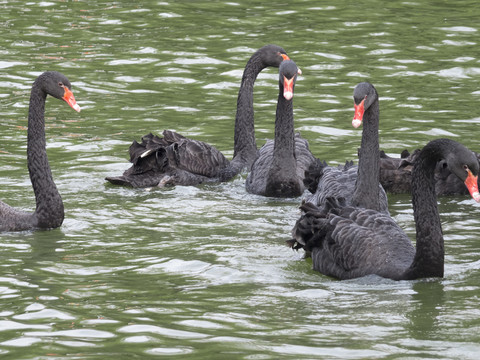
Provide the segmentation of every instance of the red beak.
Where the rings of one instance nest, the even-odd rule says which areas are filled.
[[[291,100],[293,97],[293,89],[294,77],[290,78],[292,79],[287,79],[284,75],[284,90],[283,95],[286,100]]]
[[[466,181],[465,179],[465,184],[469,191],[472,197],[475,201],[480,202],[480,194],[478,188],[478,176],[474,176],[470,170],[469,169],[467,170],[468,174]]]
[[[81,108],[80,107],[76,102],[75,98],[72,91],[66,87],[64,87],[65,92],[64,93],[63,100],[65,100],[72,108],[78,112],[80,112]]]
[[[354,107],[355,111],[354,118],[353,117],[352,123],[353,127],[357,128],[362,124],[364,113],[364,104],[366,97],[361,101],[361,103],[357,105],[354,102]]]

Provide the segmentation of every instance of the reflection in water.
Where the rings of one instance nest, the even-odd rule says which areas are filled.
[[[445,301],[445,293],[444,286],[441,281],[436,280],[432,281],[415,281],[412,287],[414,292],[412,295],[412,309],[405,314],[409,320],[408,329],[410,338],[421,340],[429,340],[438,339],[439,329],[442,325],[439,316],[444,309]]]

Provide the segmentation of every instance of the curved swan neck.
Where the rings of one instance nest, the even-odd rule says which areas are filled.
[[[273,164],[287,169],[291,169],[295,171],[296,164],[295,159],[294,118],[293,120],[293,100],[288,101],[283,97],[283,88],[279,94],[277,105],[276,114],[275,128]]]
[[[413,278],[426,277],[443,277],[444,269],[444,242],[440,218],[437,205],[434,180],[434,172],[437,160],[443,157],[442,140],[437,140],[430,143],[423,148],[415,162],[412,172],[412,202],[416,227],[416,253],[413,262],[407,272],[407,276],[414,274]]]
[[[256,140],[255,139],[254,120],[253,97],[253,89],[255,81],[258,75],[266,66],[263,62],[259,53],[257,51],[248,61],[243,74],[237,100],[237,107],[235,123],[234,138],[234,153],[232,163],[240,162],[240,167],[246,166],[249,168],[255,159],[257,150]]]
[[[379,180],[379,137],[378,133],[379,129],[379,103],[377,98],[365,112],[364,116],[361,146],[359,153],[358,175],[352,200],[353,205],[380,211]]]
[[[36,81],[32,88],[30,100],[28,122],[27,159],[29,173],[36,199],[36,210],[33,216],[37,217],[38,227],[44,228],[57,227],[62,224],[64,216],[64,210],[62,200],[53,179],[46,151],[45,128],[44,112],[45,110],[46,93]]]

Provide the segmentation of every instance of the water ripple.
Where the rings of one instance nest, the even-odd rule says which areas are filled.
[[[476,103],[478,99],[478,9],[469,1],[459,0],[453,4],[402,2],[322,5],[315,1],[257,4],[250,2],[142,2],[142,7],[132,2],[21,2],[14,0],[2,3],[0,81],[1,116],[0,133],[0,199],[16,207],[33,210],[35,201],[26,165],[27,113],[31,83],[44,69],[60,70],[70,78],[76,98],[84,110],[78,114],[54,98],[46,98],[47,150],[54,178],[65,205],[65,222],[56,230],[2,234],[3,273],[0,279],[0,354],[13,359],[52,357],[60,359],[162,356],[166,357],[271,359],[431,357],[476,359],[479,278],[478,223],[480,205],[465,197],[438,198],[445,241],[445,278],[398,282],[373,277],[337,282],[312,270],[312,262],[284,245],[299,214],[301,199],[267,199],[245,192],[245,172],[226,184],[156,189],[134,189],[111,186],[103,178],[128,169],[128,146],[146,133],[171,129],[215,145],[231,158],[233,154],[234,122],[238,88],[249,55],[268,41],[283,46],[304,72],[297,82],[294,109],[296,127],[308,141],[313,154],[335,165],[356,158],[361,132],[351,128],[353,87],[360,81],[372,81],[380,94],[382,148],[396,156],[405,148],[411,151],[440,135],[456,138],[478,152]],[[258,146],[273,136],[279,69],[264,69],[254,87],[255,127]],[[391,215],[413,238],[415,231],[410,196],[389,196]]]
[[[37,329],[41,330],[42,329],[50,329],[51,327],[47,325],[43,325],[25,324],[18,322],[7,320],[0,320],[0,332],[3,331],[18,330]]]
[[[150,333],[167,337],[178,339],[199,339],[206,338],[208,335],[196,332],[179,330],[168,328],[152,325],[128,325],[118,329],[118,332],[123,333]]]
[[[40,337],[44,338],[55,337],[63,337],[85,339],[103,339],[112,338],[116,336],[110,332],[91,329],[83,328],[84,329],[64,330],[60,331],[44,332],[40,331],[30,332],[25,332],[25,335],[31,337]]]

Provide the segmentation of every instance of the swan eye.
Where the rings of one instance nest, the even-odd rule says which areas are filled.
[[[61,82],[59,82],[58,85],[63,88],[64,86],[65,85]]]
[[[469,167],[467,165],[463,165],[464,169],[468,174],[469,171]]]

